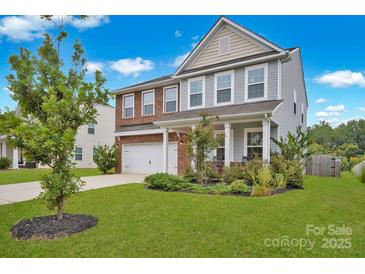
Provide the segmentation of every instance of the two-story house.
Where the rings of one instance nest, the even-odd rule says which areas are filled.
[[[270,151],[276,152],[277,148],[270,138],[285,137],[288,132],[294,132],[298,125],[306,129],[308,104],[302,66],[300,48],[283,48],[226,18],[221,17],[173,74],[116,90],[116,143],[119,149],[116,172],[149,174],[156,172],[167,172],[181,175],[189,164],[184,137],[189,128],[194,128],[201,118],[201,111],[220,117],[214,122],[216,133],[224,135],[224,140],[212,155],[215,161],[221,161],[226,165],[251,159],[256,152],[266,161],[270,161]]]
[[[115,125],[115,111],[114,107],[107,105],[99,104],[94,107],[97,109],[96,124],[84,125],[78,128],[77,134],[75,140],[75,146],[74,155],[72,161],[75,168],[96,168],[97,166],[93,160],[93,156],[95,152],[95,147],[103,145],[108,145],[110,146],[114,144],[114,138],[113,134]],[[8,145],[6,136],[0,136],[0,157],[8,157],[12,162],[11,168],[16,169],[20,167],[35,168],[33,167],[48,168],[48,166],[38,164],[38,163],[28,161],[22,156],[21,150],[14,148],[9,144]],[[19,106],[18,108],[17,106],[16,113],[20,112]]]

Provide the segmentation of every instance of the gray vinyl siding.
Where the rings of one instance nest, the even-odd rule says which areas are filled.
[[[278,91],[278,61],[273,61],[268,63],[268,99],[271,100],[275,100],[277,99]]]
[[[245,67],[240,67],[235,69],[234,70],[234,104],[240,104],[244,103],[245,93]],[[275,60],[268,63],[268,100],[273,100],[278,99],[278,61]],[[205,108],[214,107],[214,92],[215,78],[214,73],[205,75]],[[188,110],[187,101],[188,103],[188,79],[181,80],[181,111]]]
[[[279,129],[278,136],[286,137],[288,132],[295,132],[297,125],[301,126],[305,130],[307,127],[307,109],[308,107],[306,99],[306,92],[301,67],[301,60],[299,50],[295,50],[297,51],[291,53],[290,57],[290,61],[286,62],[281,65],[281,76],[282,80],[281,85],[281,96],[283,100],[281,104],[274,113],[272,119],[279,125]],[[294,112],[294,89],[296,90],[297,96],[297,112],[295,116]],[[301,108],[302,102],[304,105],[304,123],[301,122]]]
[[[180,83],[180,110],[183,111],[187,110],[188,94],[188,83],[187,79],[182,79]]]
[[[228,26],[224,26],[216,33],[205,47],[201,51],[196,57],[187,67],[187,69],[191,69],[205,66],[239,58],[266,52],[270,50],[266,46],[262,45],[260,46],[252,42],[251,39],[242,33],[238,33]],[[230,50],[228,54],[223,55],[219,55],[219,39],[223,37],[230,37]]]
[[[244,102],[244,98],[245,80],[245,72],[244,67],[242,67],[234,70],[234,102],[235,104],[239,104]]]
[[[277,140],[278,138],[278,127],[271,127],[270,134],[271,138],[273,138]],[[278,146],[271,140],[270,139],[271,144],[270,142],[270,146],[271,152],[275,153],[278,152],[279,152]]]
[[[241,161],[242,159],[243,154],[244,150],[244,129],[243,127],[241,128],[235,128],[234,131],[234,145],[233,160],[236,161]]]
[[[214,74],[209,74],[205,76],[205,105],[206,107],[210,107],[214,106]]]

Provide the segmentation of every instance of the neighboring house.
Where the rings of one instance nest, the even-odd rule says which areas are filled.
[[[116,90],[116,143],[119,149],[116,173],[142,173],[167,172],[181,175],[190,164],[187,157],[184,137],[189,128],[194,128],[200,119],[200,113],[204,111],[210,114],[219,116],[219,120],[215,121],[216,133],[226,136],[220,147],[215,150],[211,158],[228,166],[232,162],[239,162],[251,159],[256,152],[265,160],[270,161],[270,152],[279,150],[270,138],[286,137],[288,132],[294,132],[298,125],[306,129],[308,104],[302,66],[300,48],[283,48],[222,16],[173,74]]]
[[[18,163],[20,156],[20,154],[18,150],[17,149],[13,149],[6,141],[6,137],[7,136],[4,135],[0,136],[0,157],[4,157],[8,158],[12,161],[11,168],[17,169],[18,167]]]
[[[96,124],[85,125],[79,128],[76,136],[75,147],[73,162],[76,168],[95,168],[96,166],[93,160],[94,148],[100,145],[112,145],[116,142],[113,134],[115,126],[115,110],[112,106],[100,104],[96,106],[97,111]],[[37,166],[34,164],[27,163],[18,149],[13,149],[10,145],[6,143],[6,136],[0,136],[0,155],[8,158],[12,160],[12,168]],[[46,167],[48,166],[37,165],[39,167]]]
[[[75,143],[75,148],[73,162],[77,168],[93,168],[97,167],[93,160],[93,155],[96,147],[102,145],[107,145],[111,146],[115,143],[115,139],[113,134],[115,127],[115,110],[112,106],[100,104],[96,106],[97,111],[96,124],[92,124],[81,126],[78,130]]]

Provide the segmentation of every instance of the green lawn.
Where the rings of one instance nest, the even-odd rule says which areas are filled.
[[[17,241],[10,238],[9,228],[21,219],[50,214],[38,200],[0,206],[0,257],[365,257],[365,185],[349,174],[344,174],[343,179],[312,177],[305,177],[305,190],[296,190],[272,197],[260,198],[206,195],[198,194],[161,192],[146,189],[139,183],[83,192],[66,203],[66,211],[72,213],[85,213],[100,217],[97,227],[67,238],[51,241]],[[307,224],[322,226],[335,225],[340,226],[344,224],[352,229],[351,241],[352,249],[320,248],[324,237],[337,238],[343,237],[329,236],[307,236],[305,232]],[[296,247],[284,248],[265,246],[264,240],[278,238],[286,235],[291,238],[308,238],[316,241],[314,248],[310,251]]]
[[[36,169],[28,169],[6,170],[0,170],[0,185],[11,184],[17,183],[28,182],[40,180],[41,176],[50,172],[50,169],[44,168],[38,168]],[[88,176],[101,175],[102,173],[98,169],[94,168],[76,168],[72,171],[78,176]]]

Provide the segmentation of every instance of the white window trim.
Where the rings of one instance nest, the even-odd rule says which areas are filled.
[[[179,98],[178,93],[179,95],[178,89],[178,85],[173,85],[171,86],[167,86],[163,88],[163,113],[173,113],[178,111]],[[167,112],[166,109],[166,102],[165,97],[166,99],[165,92],[167,89],[171,89],[172,88],[176,88],[176,107],[175,111],[173,111]],[[170,102],[169,100],[168,102]]]
[[[148,90],[142,91],[141,96],[141,102],[142,100],[141,106],[141,110],[142,116],[151,116],[155,115],[155,89],[152,89]],[[144,95],[145,93],[149,93],[152,92],[153,96],[153,112],[154,113],[145,115],[144,110],[144,105],[145,107],[144,100]]]
[[[189,78],[188,81],[188,110],[199,109],[204,108],[205,106],[205,76],[201,76],[199,77]],[[190,95],[191,97],[190,90],[190,83],[198,80],[202,80],[202,105],[198,106],[195,106],[191,107],[190,104]]]
[[[248,133],[251,132],[263,132],[263,128],[261,127],[257,127],[259,128],[244,128],[244,157],[247,157],[248,144],[247,139],[248,141]],[[262,143],[262,149],[263,147],[264,143],[263,145]],[[255,146],[258,147],[260,146]]]
[[[214,77],[214,105],[217,106],[225,105],[229,105],[234,103],[234,70],[230,70],[228,71],[220,72],[215,74]],[[231,75],[231,100],[230,102],[226,102],[218,103],[217,100],[218,85],[217,80],[219,76],[224,75],[226,75],[229,74]]]
[[[261,64],[245,67],[245,102],[252,102],[266,100],[268,99],[268,63],[263,63],[265,64]],[[250,70],[259,69],[261,68],[264,68],[264,97],[248,99],[248,73]]]
[[[230,149],[230,161],[233,161],[234,157],[234,130],[233,128],[229,129],[231,130]],[[225,135],[225,131],[224,129],[222,130],[214,130],[214,137],[216,138],[218,134],[222,134]],[[211,155],[215,157],[217,156],[216,152],[216,148],[215,150],[213,150]]]
[[[125,119],[129,119],[134,118],[135,112],[135,100],[134,93],[131,93],[123,95],[122,100],[123,109],[122,110],[122,118]],[[132,96],[133,98],[133,110],[132,114],[133,113],[131,117],[125,117],[125,97],[129,97],[127,96]]]
[[[225,131],[223,130],[215,130],[214,132],[214,136],[216,139],[218,135],[222,135],[223,133],[223,137],[225,135]],[[217,149],[213,150],[213,156],[216,157],[217,155]],[[220,145],[219,147],[221,147]]]
[[[88,132],[88,135],[95,135],[96,131],[96,129],[95,124],[88,124],[87,128]],[[89,128],[93,128],[94,129],[94,133],[93,134],[89,133]]]
[[[77,161],[83,161],[84,157],[83,156],[83,147],[79,145],[75,145],[74,152],[74,160]],[[81,148],[81,156],[82,159],[81,160],[77,160],[76,158],[76,154],[80,154],[80,153],[76,153],[76,148],[78,148],[76,147]]]
[[[218,44],[219,50],[218,55],[221,56],[227,55],[230,54],[231,47],[230,46],[231,43],[230,36],[224,36],[220,38],[219,37]],[[224,39],[225,39],[228,38],[228,50],[227,52],[222,54],[221,51],[221,40]]]

